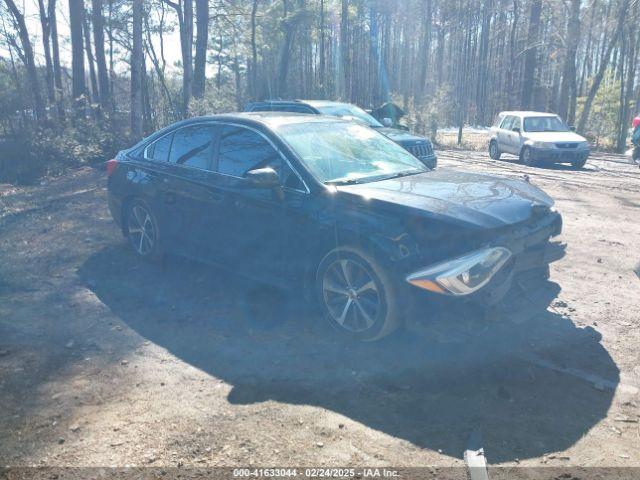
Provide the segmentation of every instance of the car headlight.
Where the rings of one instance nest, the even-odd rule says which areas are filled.
[[[460,257],[433,265],[410,275],[406,279],[411,285],[438,293],[460,296],[470,294],[480,289],[488,283],[494,275],[511,258],[511,252],[505,247],[491,247],[469,253]]]
[[[550,142],[544,142],[534,141],[533,143],[532,141],[532,146],[536,148],[546,149],[550,149],[555,148],[555,144]]]
[[[589,143],[587,141],[583,141],[578,144],[578,148],[581,149],[585,149],[589,148]]]

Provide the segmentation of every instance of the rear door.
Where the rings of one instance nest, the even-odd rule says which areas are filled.
[[[208,123],[201,123],[182,127],[174,132],[170,150],[161,181],[161,211],[164,218],[162,236],[170,241],[170,249],[183,255],[195,258],[202,258],[202,237],[211,220],[203,216],[213,199],[223,200],[210,185],[211,168],[213,159],[215,125]],[[210,216],[216,212],[209,212]]]
[[[512,122],[514,117],[511,115],[506,115],[497,129],[497,139],[500,151],[510,153],[509,144],[509,136],[510,126]]]

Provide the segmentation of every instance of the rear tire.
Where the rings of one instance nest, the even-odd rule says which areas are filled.
[[[398,286],[380,263],[359,248],[353,247],[342,247],[328,253],[320,263],[316,277],[316,289],[319,302],[329,323],[342,335],[362,341],[372,341],[380,339],[390,334],[401,325],[400,292]]]
[[[160,233],[157,220],[151,209],[145,202],[140,199],[135,199],[129,203],[125,210],[124,223],[124,231],[129,244],[138,257],[148,260],[156,260],[161,258],[160,241]]]
[[[489,145],[489,155],[491,159],[496,160],[500,160],[501,156],[501,153],[498,147],[497,141],[496,140],[492,140]]]

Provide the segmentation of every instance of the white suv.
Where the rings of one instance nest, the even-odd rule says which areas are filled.
[[[519,156],[520,160],[527,165],[533,166],[540,162],[569,163],[576,168],[582,168],[586,162],[590,153],[589,144],[585,138],[575,133],[558,115],[538,112],[514,112],[501,112],[491,130],[491,138],[489,144],[489,153],[491,158],[498,160],[503,152]]]

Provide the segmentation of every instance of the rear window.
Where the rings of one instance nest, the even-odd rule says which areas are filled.
[[[174,135],[174,133],[170,133],[151,143],[145,150],[144,157],[147,159],[166,162],[169,158],[169,154]]]
[[[212,156],[213,134],[213,127],[210,125],[193,125],[178,130],[175,134],[171,149],[169,160],[172,163],[204,169],[209,169]]]

